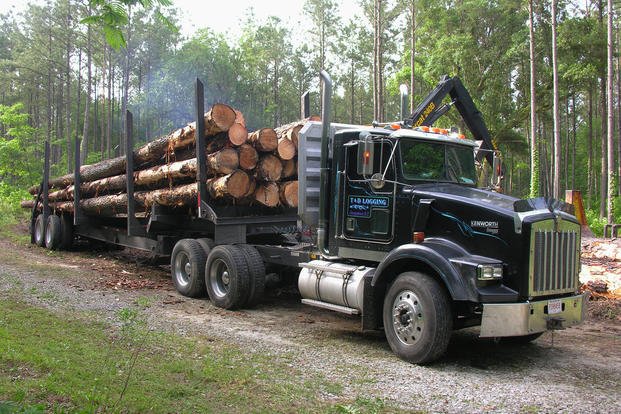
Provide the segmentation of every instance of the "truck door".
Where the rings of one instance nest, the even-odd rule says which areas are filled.
[[[368,137],[356,145],[347,147],[344,193],[342,235],[345,239],[369,242],[388,243],[392,240],[394,234],[395,168],[394,151],[395,143],[384,137]]]

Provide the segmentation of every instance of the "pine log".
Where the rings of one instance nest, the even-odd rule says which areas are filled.
[[[238,146],[243,144],[247,141],[248,137],[248,133],[247,129],[242,124],[234,123],[228,131],[228,136],[229,140],[234,146]]]
[[[216,199],[227,198],[239,199],[243,197],[248,193],[250,184],[250,179],[248,175],[241,170],[237,170],[229,174],[221,177],[213,178],[207,180],[207,188],[211,196]]]
[[[280,180],[282,174],[283,166],[282,162],[279,158],[272,154],[262,154],[256,167],[255,171],[257,179],[268,181],[272,181],[274,182]]]
[[[279,188],[277,184],[272,182],[268,182],[257,186],[255,193],[255,200],[259,202],[259,203],[268,207],[274,207],[278,205],[279,201]]]
[[[172,186],[185,179],[195,179],[197,172],[196,158],[180,161],[134,172],[134,185],[140,187],[160,188],[167,185]],[[126,187],[126,174],[109,177],[98,180],[80,184],[82,198],[96,197],[101,194],[106,194],[119,191],[123,191]],[[207,156],[208,170],[208,176],[220,174],[228,174],[237,169],[238,161],[237,150],[228,148]],[[73,200],[74,194],[74,186],[72,185],[64,189],[49,193],[49,201],[62,201]]]
[[[175,150],[195,143],[195,122],[179,129],[166,136],[162,137],[150,142],[133,152],[135,168],[139,168],[144,165],[158,161]],[[101,161],[94,164],[81,166],[80,170],[81,180],[85,182],[92,181],[125,173],[125,156]],[[221,104],[216,104],[205,115],[205,132],[208,137],[228,130],[233,124],[235,120],[235,111],[227,105]],[[49,188],[62,188],[73,184],[73,173],[50,180]],[[34,186],[29,189],[30,194],[37,194],[39,186]]]
[[[230,148],[225,148],[217,152],[207,155],[207,162],[211,175],[220,174],[229,174],[236,170],[239,166],[239,156],[237,150]]]
[[[263,128],[249,134],[248,140],[253,144],[257,151],[264,152],[271,152],[277,149],[278,141],[276,133],[274,129],[270,128]]]
[[[259,160],[259,156],[256,150],[249,144],[243,144],[238,148],[239,154],[239,165],[241,169],[248,170],[253,170],[256,166]]]
[[[284,136],[278,139],[278,143],[277,152],[279,157],[283,160],[289,160],[293,158],[296,154],[297,150],[296,145],[292,141],[292,140]]]
[[[298,180],[295,181],[291,181],[280,183],[279,188],[280,203],[288,207],[298,207]]]
[[[192,183],[167,189],[162,189],[151,191],[134,192],[134,196],[137,207],[145,210],[149,209],[152,205],[157,204],[174,208],[191,206],[197,201],[197,187],[196,183]],[[116,195],[109,195],[81,200],[80,205],[81,209],[88,215],[93,215],[110,216],[127,212],[127,194],[120,194]],[[73,202],[69,201],[52,203],[51,202],[50,207],[55,210],[66,212],[73,212]],[[22,205],[27,204],[23,201]],[[33,203],[33,200],[27,200]]]
[[[311,116],[311,117],[304,119],[292,122],[288,124],[277,127],[275,130],[279,139],[283,137],[287,138],[293,142],[296,148],[298,147],[299,132],[306,123],[312,121],[317,121],[321,119],[316,116]]]
[[[289,160],[283,161],[283,166],[282,177],[283,179],[297,176],[298,172],[297,171],[297,161],[296,159],[293,159]]]

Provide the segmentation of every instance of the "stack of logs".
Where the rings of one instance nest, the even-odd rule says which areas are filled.
[[[242,113],[224,104],[216,104],[205,115],[206,154],[207,188],[211,198],[230,204],[298,207],[297,156],[298,134],[306,121],[298,121],[275,129],[263,128],[248,134]],[[172,207],[190,207],[196,205],[198,191],[196,181],[197,171],[195,123],[192,123],[133,151],[135,198],[136,206],[146,211],[154,204]],[[118,157],[80,168],[80,207],[87,214],[108,216],[126,213],[127,207],[125,157]],[[74,186],[73,173],[50,180],[49,206],[54,210],[62,212],[73,212]],[[34,199],[21,202],[22,208],[33,208]],[[35,196],[40,187],[34,186],[28,190]]]

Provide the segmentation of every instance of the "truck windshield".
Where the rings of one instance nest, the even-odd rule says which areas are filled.
[[[445,181],[471,185],[476,184],[476,176],[473,151],[471,147],[428,142],[402,139],[400,145],[403,177],[409,181],[423,180],[428,181]]]

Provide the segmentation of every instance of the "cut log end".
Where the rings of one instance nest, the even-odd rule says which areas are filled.
[[[287,160],[283,161],[283,165],[282,178],[289,178],[293,177],[297,175],[297,161],[294,159],[289,159],[291,160]]]
[[[239,165],[241,169],[247,170],[251,170],[255,168],[259,159],[259,156],[257,152],[251,145],[247,144],[243,144],[238,148],[239,154]]]
[[[298,180],[294,181],[285,182],[280,184],[280,202],[284,205],[288,207],[298,207]]]
[[[211,196],[214,198],[223,198],[230,197],[237,199],[244,197],[248,193],[250,184],[250,178],[246,173],[240,170],[237,170],[232,173],[224,176],[207,180],[207,187]]]
[[[270,207],[276,207],[279,202],[279,186],[275,183],[266,183],[259,186],[258,187],[255,192],[255,200],[261,204]]]
[[[228,130],[228,136],[229,140],[233,145],[238,146],[242,145],[247,141],[248,137],[248,132],[246,128],[242,125],[238,123],[234,123]]]
[[[274,182],[280,180],[282,175],[283,165],[281,160],[277,157],[271,154],[266,154],[261,157],[258,163],[256,169],[257,178],[267,181],[272,181]]]
[[[206,135],[211,135],[218,132],[228,131],[234,123],[236,118],[236,114],[234,109],[227,105],[219,103],[216,103],[205,116],[205,129]]]
[[[296,154],[297,150],[295,144],[289,139],[284,137],[279,139],[278,143],[277,152],[279,156],[282,160],[289,160],[293,158]]]
[[[263,152],[272,152],[277,149],[278,145],[278,140],[277,135],[274,129],[270,128],[262,128],[261,130],[255,131],[249,135],[249,141],[251,141],[257,150]]]

